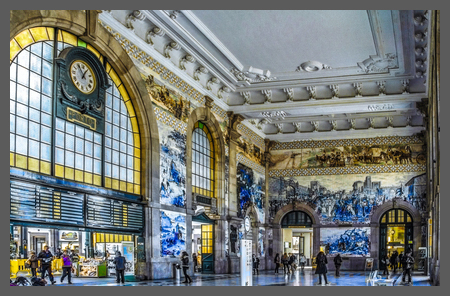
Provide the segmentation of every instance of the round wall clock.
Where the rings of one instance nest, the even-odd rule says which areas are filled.
[[[85,62],[81,60],[76,60],[71,63],[69,71],[73,83],[78,90],[85,94],[90,94],[95,90],[96,84],[96,80],[95,75],[93,71],[89,65]]]
[[[248,232],[250,229],[250,221],[249,217],[245,217],[244,222],[245,230]]]

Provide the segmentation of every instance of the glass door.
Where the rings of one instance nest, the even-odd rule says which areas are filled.
[[[214,241],[213,224],[201,224],[201,241],[202,239],[201,250],[202,250],[201,255],[202,273],[214,273],[214,251],[213,247],[214,245]]]

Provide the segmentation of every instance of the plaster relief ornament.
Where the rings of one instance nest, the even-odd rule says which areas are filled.
[[[157,36],[159,36],[161,37],[165,35],[165,32],[158,27],[154,27],[154,28],[149,30],[146,35],[146,37],[145,39],[147,43],[153,46],[154,44],[152,37],[153,38]]]
[[[383,96],[386,95],[385,81],[377,81],[376,83],[378,86],[379,92],[379,96]]]
[[[201,66],[196,70],[195,71],[193,75],[194,79],[194,80],[198,81],[200,80],[199,75],[202,74],[206,74],[210,72],[203,66]]]
[[[134,31],[134,28],[132,23],[136,21],[137,20],[141,20],[141,21],[145,19],[145,16],[142,12],[138,10],[134,10],[132,13],[127,16],[125,21],[126,23],[126,27]]]
[[[295,127],[295,131],[296,133],[300,133],[301,131],[301,122],[294,122],[292,123]]]
[[[415,52],[416,54],[421,56],[425,55],[425,51],[427,48],[426,44],[425,46],[421,47],[422,46],[419,46],[415,48]]]
[[[393,117],[386,117],[386,119],[388,123],[388,128],[393,128]]]
[[[284,88],[283,91],[284,92],[287,94],[287,98],[286,102],[293,102],[294,92],[293,88]]]
[[[251,80],[250,78],[245,76],[244,72],[242,72],[236,69],[237,68],[233,68],[229,71],[237,78],[238,81],[244,81],[251,82]]]
[[[402,94],[409,94],[409,79],[406,79],[401,81],[402,85]]]
[[[312,121],[311,124],[312,126],[313,124],[314,130],[313,132],[318,132],[319,125],[319,121]]]
[[[186,63],[194,63],[196,61],[194,57],[189,54],[184,57],[180,59],[179,66],[181,70],[186,70]]]
[[[355,130],[355,126],[356,120],[355,119],[351,119],[349,120],[350,126],[350,130]]]
[[[309,100],[316,100],[316,87],[314,86],[307,86],[306,89],[308,91],[309,95]]]
[[[250,92],[246,91],[247,92],[240,92],[240,94],[244,97],[245,103],[244,101],[244,105],[249,105],[251,104],[250,100],[251,96]]]
[[[259,74],[255,77],[257,78],[252,79],[252,82],[259,82],[272,81],[277,79],[277,77],[268,77],[267,75],[263,75]],[[246,74],[249,72],[245,72]]]
[[[222,99],[226,99],[225,98],[223,94],[224,93],[230,93],[231,91],[231,89],[229,87],[225,86],[219,89],[217,94],[218,98]]]
[[[332,69],[332,67],[317,61],[308,61],[301,64],[301,65],[297,67],[295,71],[299,72],[303,71],[310,72],[317,72],[321,70],[328,70]]]
[[[368,118],[369,124],[369,128],[367,129],[373,129],[374,127],[374,118]]]
[[[259,121],[256,126],[259,130],[262,130],[264,124],[265,125],[269,123],[270,122],[266,119],[263,119],[259,120]]]
[[[355,92],[355,96],[358,97],[362,97],[362,83],[358,82],[359,83],[353,83],[353,85]]]
[[[211,92],[212,90],[212,86],[213,84],[217,84],[221,82],[220,81],[217,77],[214,77],[210,79],[206,84],[206,89],[210,90]]]
[[[336,120],[332,120],[331,122],[330,120],[330,123],[332,127],[332,131],[337,131],[337,121]]]
[[[379,73],[386,72],[391,68],[397,67],[398,66],[397,62],[397,58],[396,54],[391,53],[387,53],[384,58],[374,55],[372,55],[367,59],[362,62],[357,63],[360,68],[359,72],[362,72],[367,74],[372,73]]]
[[[181,47],[177,42],[173,41],[171,42],[165,46],[164,51],[164,55],[165,57],[170,59],[171,58],[170,53],[171,50],[179,50]]]
[[[276,123],[275,125],[277,128],[278,129],[277,134],[281,134],[282,133],[283,125],[282,123]]]
[[[411,126],[411,121],[412,117],[411,116],[407,116],[406,119],[406,126],[409,127]]]
[[[182,12],[179,10],[173,10],[170,14],[170,18],[174,20],[178,17],[177,16]]]
[[[332,94],[332,99],[338,99],[339,97],[339,86],[337,85],[332,85],[328,86],[330,87]]]
[[[264,102],[265,104],[273,102],[272,101],[272,91],[270,90],[262,90],[262,93],[265,97],[265,102]]]
[[[415,39],[418,43],[419,41],[421,42],[425,41],[427,36],[427,32],[426,30],[423,32],[419,32],[421,31],[416,32],[414,38],[415,36]]]

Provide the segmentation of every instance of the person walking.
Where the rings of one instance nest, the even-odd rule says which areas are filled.
[[[183,250],[181,258],[182,264],[183,273],[186,280],[181,283],[191,283],[192,281],[191,277],[187,274],[187,270],[189,269],[189,256],[187,252]]]
[[[276,253],[276,255],[274,259],[275,267],[275,274],[278,274],[279,273],[280,261],[280,257],[279,253]]]
[[[327,262],[328,264],[327,258],[323,251],[320,251],[316,257],[317,266],[316,269],[315,274],[318,274],[319,276],[319,283],[317,284],[321,285],[322,283],[322,279],[321,275],[323,275],[325,281],[325,285],[329,285],[326,274],[327,272]]]
[[[56,252],[55,253],[55,259],[61,259],[61,258],[63,254],[63,251],[62,253],[60,248],[57,248]]]
[[[411,271],[413,267],[414,261],[414,259],[412,255],[412,251],[410,250],[403,256],[405,256],[403,268],[402,281],[402,283],[405,283],[406,275],[408,275],[408,285],[411,285],[411,279],[412,281],[411,275]]]
[[[38,257],[41,261],[41,278],[44,279],[47,272],[52,285],[56,283],[56,281],[54,281],[54,278],[52,272],[51,263],[53,259],[53,256],[49,249],[48,245],[44,245],[44,250],[39,253]]]
[[[116,272],[116,283],[120,283],[124,284],[124,273],[126,261],[125,257],[122,256],[120,251],[117,251],[114,260]]]
[[[395,250],[390,258],[391,269],[392,268],[393,268],[393,272],[396,273],[398,262],[398,252],[396,251]]]
[[[303,271],[306,264],[306,260],[307,261],[305,256],[302,252],[299,259],[300,267],[301,265],[301,270]]]
[[[68,284],[72,284],[72,264],[68,252],[65,250],[63,253],[62,257],[63,261],[63,267],[62,265],[63,272],[60,282],[63,283],[65,277],[67,276],[68,278]]]
[[[194,272],[198,272],[198,262],[197,255],[198,254],[194,253],[192,254],[192,258],[194,266]]]
[[[288,263],[289,259],[286,252],[285,254],[284,252],[284,254],[281,259],[281,263],[283,264],[283,269],[285,274],[290,274]]]
[[[252,256],[252,265],[253,273],[254,275],[258,275],[259,273],[259,266],[260,260],[254,253]]]
[[[338,254],[334,257],[335,271],[335,275],[336,277],[340,277],[340,270],[342,262],[342,257],[341,259],[340,253],[336,253]]]
[[[383,256],[382,255],[380,262],[380,269],[383,270],[383,274],[381,275],[387,275],[389,278],[389,272],[388,268],[389,264],[389,259],[387,255],[387,254]]]
[[[289,257],[289,259],[288,264],[290,268],[292,271],[292,273],[294,273],[296,269],[295,261],[296,259],[294,254],[292,252]]]
[[[30,253],[31,255],[29,259],[30,263],[31,273],[32,273],[32,277],[36,277],[37,275],[38,262],[38,258],[35,251],[31,251]]]
[[[404,256],[403,252],[401,252],[398,257],[398,268],[404,269],[403,266],[403,261],[405,254]]]

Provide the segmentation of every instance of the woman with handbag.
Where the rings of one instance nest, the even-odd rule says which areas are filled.
[[[68,278],[68,284],[72,284],[71,280],[72,278],[71,273],[72,275],[72,264],[71,259],[67,251],[68,250],[65,250],[62,256],[63,260],[63,265],[62,270],[63,268],[63,274],[60,281],[63,283],[63,281],[67,274]]]

